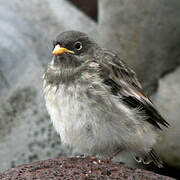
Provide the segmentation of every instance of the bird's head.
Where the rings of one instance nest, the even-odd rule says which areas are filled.
[[[98,48],[97,44],[84,33],[76,31],[67,31],[58,35],[53,43],[54,49],[53,47],[53,52],[54,56],[52,60],[52,64],[54,64],[54,66],[65,67],[63,68],[77,67],[82,64],[88,60],[92,59],[95,54],[97,48]]]
[[[96,57],[97,59],[97,53],[98,49],[100,49],[97,44],[84,33],[76,31],[67,31],[58,35],[53,43],[53,57],[46,71],[45,76],[45,77],[48,82],[52,82],[53,84],[64,83],[68,83],[80,75],[88,69],[87,63],[91,63]]]

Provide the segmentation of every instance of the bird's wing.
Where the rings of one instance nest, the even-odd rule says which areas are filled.
[[[167,128],[169,124],[163,118],[156,109],[150,99],[144,94],[140,83],[137,78],[135,73],[132,69],[128,67],[128,65],[115,54],[111,52],[107,51],[104,51],[104,57],[100,64],[101,69],[100,74],[103,79],[103,82],[110,87],[113,94],[120,97],[121,100],[127,105],[131,108],[139,108],[139,106],[144,113],[145,113],[148,118],[147,121],[152,124],[156,127],[160,129],[161,129],[160,124],[166,126]]]

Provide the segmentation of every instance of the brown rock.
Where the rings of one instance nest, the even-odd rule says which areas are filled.
[[[18,179],[16,180],[25,179],[36,179],[40,180],[67,179],[119,179],[144,180],[144,179],[149,180],[172,180],[172,178],[156,174],[152,172],[143,170],[141,169],[126,167],[122,165],[110,163],[109,161],[96,159],[91,157],[81,158],[74,157],[72,158],[58,158],[41,161],[25,165],[22,165],[15,168],[10,169],[1,174],[0,175],[0,179],[4,180],[13,179]]]

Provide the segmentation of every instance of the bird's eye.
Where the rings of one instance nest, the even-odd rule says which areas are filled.
[[[77,41],[74,45],[74,48],[77,50],[81,50],[82,48],[82,43],[78,41],[78,43]]]

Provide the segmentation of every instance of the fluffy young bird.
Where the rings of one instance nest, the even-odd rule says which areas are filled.
[[[150,100],[143,92],[141,85],[138,80],[134,71],[116,54],[106,49],[100,47],[90,38],[85,33],[74,31],[67,31],[59,34],[54,42],[53,57],[46,70],[44,76],[43,90],[47,108],[56,131],[60,134],[62,142],[77,148],[87,154],[103,154],[112,157],[123,151],[128,151],[137,161],[147,164],[153,161],[158,167],[162,167],[162,162],[154,152],[153,147],[157,142],[159,132],[162,126],[168,127],[169,124],[163,119]]]

